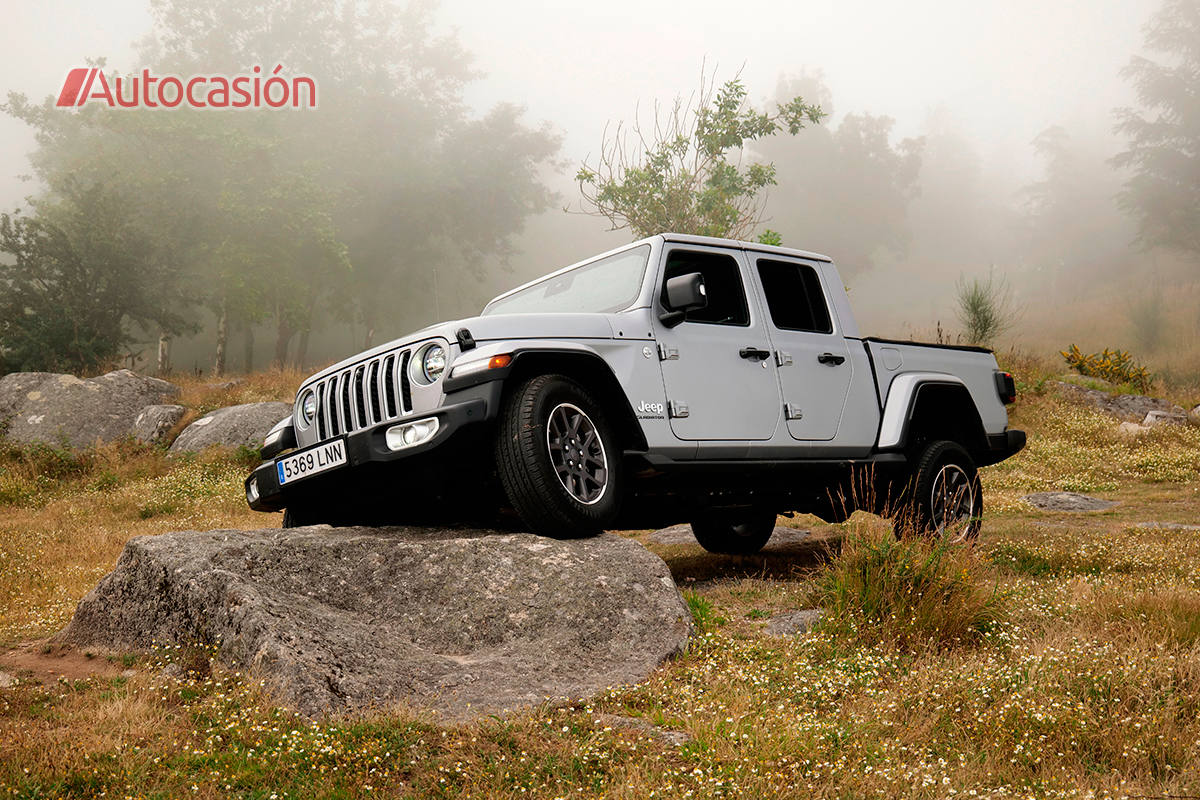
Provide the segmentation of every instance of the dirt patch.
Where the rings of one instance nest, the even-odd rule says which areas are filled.
[[[128,671],[132,664],[125,655],[94,649],[83,649],[52,643],[48,639],[22,643],[0,653],[0,670],[13,676],[22,682],[53,683],[61,678],[72,681],[98,676],[103,677],[117,677]]]

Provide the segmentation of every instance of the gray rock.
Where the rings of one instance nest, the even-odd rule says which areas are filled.
[[[141,411],[135,419],[132,430],[133,436],[140,441],[153,444],[162,443],[170,432],[186,413],[186,409],[181,405],[149,405]]]
[[[1163,411],[1173,414],[1182,414],[1184,409],[1166,400],[1140,395],[1114,394],[1060,381],[1053,381],[1049,384],[1056,387],[1062,395],[1069,398],[1122,418],[1132,420],[1143,420],[1151,411]]]
[[[1200,422],[1200,405],[1198,405],[1190,411],[1189,414],[1195,421]]]
[[[54,373],[38,372],[27,372],[23,373],[11,373],[0,377],[0,425],[13,416],[25,402],[29,393],[34,391],[48,380],[57,377]]]
[[[219,660],[265,679],[279,701],[312,716],[402,704],[432,709],[451,719],[475,717],[539,703],[546,698],[582,699],[613,685],[640,682],[663,660],[684,649],[691,631],[690,614],[663,561],[633,540],[607,533],[591,539],[559,541],[526,534],[501,535],[482,531],[311,527],[282,530],[185,532],[132,538],[112,571],[83,599],[59,640],[68,644],[126,650],[148,649],[152,642],[217,645]]]
[[[226,407],[209,413],[192,422],[179,435],[170,448],[171,452],[199,451],[211,446],[237,447],[244,445],[250,447],[261,447],[266,436],[274,425],[291,413],[291,405],[281,402],[262,402]]]
[[[1119,433],[1132,436],[1138,436],[1152,431],[1152,426],[1127,421],[1119,423],[1118,430]]]
[[[8,688],[15,685],[17,682],[17,678],[6,672],[0,671],[0,688]]]
[[[1137,523],[1134,527],[1142,529],[1182,531],[1200,531],[1200,524],[1189,524],[1166,522],[1143,522]]]
[[[1119,504],[1115,501],[1110,501],[1074,492],[1043,492],[1023,496],[1025,501],[1038,508],[1051,511],[1082,512],[1106,510]]]
[[[824,613],[822,609],[815,608],[784,613],[774,617],[766,624],[766,634],[773,636],[782,637],[806,633],[820,618]]]
[[[664,545],[692,544],[698,546],[690,526],[686,524],[681,524],[658,530],[652,533],[648,537],[651,542]],[[769,552],[774,549],[785,548],[802,542],[811,535],[811,531],[780,526],[776,526],[768,543],[761,552]]]
[[[1187,424],[1187,416],[1181,408],[1178,412],[1159,410],[1153,410],[1147,413],[1142,423],[1143,426],[1153,426],[1161,424]]]
[[[593,725],[597,727],[629,730],[644,734],[665,744],[678,747],[691,742],[693,738],[684,732],[658,727],[643,719],[613,714],[598,714],[593,717]]]
[[[139,375],[123,369],[85,380],[73,376],[42,373],[20,373],[4,377],[7,387],[1,392],[10,406],[6,434],[9,439],[21,443],[42,442],[52,444],[64,443],[73,447],[85,447],[100,442],[110,442],[130,435],[138,414],[147,406],[160,404],[179,395],[179,388],[165,381]]]

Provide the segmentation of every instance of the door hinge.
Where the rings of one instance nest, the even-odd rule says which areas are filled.
[[[673,360],[679,360],[679,352],[677,348],[670,348],[660,343],[658,346],[658,352],[660,361]]]
[[[668,413],[671,418],[687,418],[689,415],[689,408],[687,404],[675,401],[668,401]]]
[[[793,365],[793,357],[788,353],[776,350],[775,354],[776,364],[780,367]]]
[[[797,406],[790,403],[785,403],[784,406],[785,420],[799,420],[803,418],[803,410]]]

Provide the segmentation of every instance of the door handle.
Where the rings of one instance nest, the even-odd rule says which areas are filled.
[[[846,360],[844,356],[838,355],[831,353],[822,353],[817,357],[818,362],[822,364],[840,365]]]
[[[767,359],[770,355],[770,351],[751,347],[742,347],[739,352],[741,358],[746,359],[762,361]]]

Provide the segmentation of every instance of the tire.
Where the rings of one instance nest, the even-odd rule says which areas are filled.
[[[736,516],[716,515],[707,519],[690,522],[693,534],[700,545],[709,552],[720,554],[752,554],[761,550],[770,539],[774,529],[777,515],[773,512],[761,511],[750,511]]]
[[[551,374],[533,377],[523,382],[508,396],[502,408],[495,448],[495,459],[499,478],[510,503],[533,533],[558,539],[579,538],[597,535],[613,522],[620,508],[624,483],[620,444],[605,409],[586,388],[565,376]]]
[[[287,529],[305,526],[310,523],[305,519],[304,515],[291,508],[285,509],[281,526],[283,529]]]
[[[910,524],[922,535],[943,537],[952,542],[970,542],[978,537],[983,509],[982,487],[974,461],[964,448],[955,442],[940,440],[926,444],[920,452],[909,484],[904,508],[907,519],[902,521]]]

